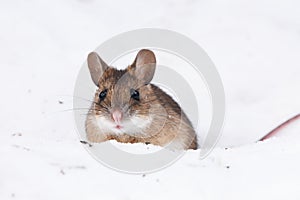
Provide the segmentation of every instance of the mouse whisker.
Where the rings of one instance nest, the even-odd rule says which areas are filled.
[[[73,108],[69,109],[61,110],[61,112],[70,111],[83,110],[89,110],[89,108]]]
[[[59,112],[73,111],[82,111],[80,110],[87,111],[92,111],[90,110],[97,111],[101,111],[101,110],[89,108],[72,108],[70,109],[62,110]]]
[[[109,109],[107,105],[98,104],[100,105],[97,105],[101,108],[106,109],[104,110],[109,111]]]
[[[80,114],[80,116],[88,116],[90,114],[86,113],[88,114]]]
[[[89,102],[93,103],[97,103],[96,104],[99,102],[92,101],[92,100],[77,96],[71,95],[61,95],[64,96],[75,98]]]
[[[176,120],[176,118],[171,118],[167,115],[157,114],[153,115],[156,117],[162,117],[168,121],[168,122],[173,124],[177,126],[180,124],[180,125],[185,127],[189,127],[190,125],[183,120],[178,119]],[[176,121],[174,121],[175,119]]]

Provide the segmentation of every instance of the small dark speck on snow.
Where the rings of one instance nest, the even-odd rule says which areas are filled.
[[[22,133],[18,132],[19,133],[13,133],[12,136],[22,136]]]
[[[81,139],[80,143],[85,144],[86,144],[90,147],[92,147],[92,144],[91,144],[86,141],[82,141]]]
[[[20,148],[27,151],[30,151],[30,149],[26,147],[24,147],[17,145],[11,145],[16,148]]]
[[[64,102],[60,100],[58,102],[59,104],[63,104]]]

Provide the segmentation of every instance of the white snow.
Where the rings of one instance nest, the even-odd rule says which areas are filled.
[[[300,2],[291,0],[282,1],[264,0],[243,1],[235,0],[228,2],[219,0],[207,1],[184,0],[180,1],[100,1],[92,0],[40,1],[36,0],[26,1],[0,1],[0,55],[0,89],[1,93],[0,116],[1,122],[0,133],[0,199],[20,199],[24,200],[47,199],[121,199],[129,200],[156,199],[300,199],[300,126],[298,122],[284,130],[287,135],[258,143],[254,142],[285,120],[300,112],[300,65],[299,59],[300,47],[299,10]],[[178,162],[159,172],[144,175],[132,175],[120,173],[101,165],[84,149],[76,132],[72,112],[73,90],[77,74],[88,53],[96,48],[100,43],[121,32],[144,27],[153,27],[171,29],[186,35],[201,45],[215,63],[223,80],[227,99],[226,120],[221,140],[215,150],[205,160],[199,160],[199,151],[188,151]],[[132,145],[138,150],[145,149],[145,145]]]

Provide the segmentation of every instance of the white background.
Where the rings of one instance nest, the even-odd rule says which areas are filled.
[[[283,1],[263,0],[242,1],[234,0],[226,2],[221,0],[207,1],[186,0],[182,1],[98,1],[94,0],[38,1],[7,1],[0,2],[0,89],[1,93],[0,116],[0,199],[155,199],[300,199],[300,170],[299,122],[285,130],[287,136],[260,143],[253,143],[283,121],[300,112],[300,64],[299,60],[300,48],[300,25],[299,2],[290,0]],[[190,151],[179,161],[172,166],[158,173],[142,175],[131,175],[118,173],[103,166],[93,159],[82,146],[76,133],[71,111],[64,111],[72,108],[73,92],[76,76],[88,53],[97,47],[100,43],[121,32],[144,27],[168,28],[186,35],[202,46],[214,62],[223,80],[227,99],[227,114],[223,134],[219,145],[211,155],[204,160],[198,160],[199,151]],[[225,151],[224,147],[232,147]]]

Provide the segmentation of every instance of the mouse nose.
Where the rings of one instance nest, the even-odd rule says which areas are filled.
[[[113,120],[116,122],[114,123],[120,124],[122,119],[122,112],[119,110],[114,110],[111,115]]]

